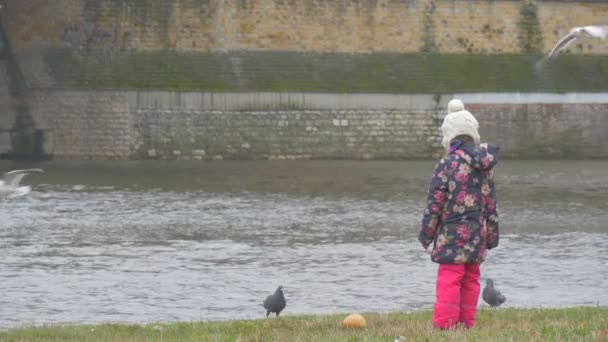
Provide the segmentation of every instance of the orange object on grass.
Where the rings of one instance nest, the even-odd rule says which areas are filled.
[[[359,314],[349,314],[343,321],[343,326],[346,328],[361,328],[366,327],[367,323],[364,317]]]

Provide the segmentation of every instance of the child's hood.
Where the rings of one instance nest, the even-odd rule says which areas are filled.
[[[489,171],[498,163],[499,146],[485,143],[483,143],[478,146],[471,144],[461,145],[455,153],[459,156],[474,168],[483,171]]]

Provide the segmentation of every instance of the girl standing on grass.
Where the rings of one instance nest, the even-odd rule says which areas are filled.
[[[448,113],[441,126],[443,137],[442,144],[446,150],[446,154],[435,167],[430,184],[427,201],[427,206],[423,216],[418,239],[426,250],[432,242],[431,260],[439,264],[436,287],[436,302],[434,308],[433,325],[440,329],[450,329],[460,325],[470,329],[474,326],[480,289],[480,264],[484,261],[487,251],[497,246],[499,241],[499,231],[495,187],[492,168],[496,165],[499,147],[486,144],[479,144],[480,138],[478,131],[479,124],[473,115],[464,109],[463,103],[456,98],[448,102]]]

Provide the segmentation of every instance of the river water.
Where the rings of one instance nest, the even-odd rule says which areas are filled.
[[[41,166],[46,172],[26,177],[24,183],[33,185],[33,192],[23,197],[0,200],[0,328],[59,323],[145,322],[264,318],[262,302],[279,285],[283,285],[288,304],[284,315],[344,312],[407,311],[433,308],[436,267],[415,240],[433,161],[284,161],[160,162],[53,162],[36,164],[0,163],[0,170]],[[503,307],[555,307],[608,304],[608,161],[502,161],[496,169],[501,223],[501,242],[482,266],[482,277],[491,277],[508,299]]]

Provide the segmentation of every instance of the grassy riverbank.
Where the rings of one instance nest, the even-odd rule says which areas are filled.
[[[432,312],[378,314],[374,313],[363,313],[369,323],[366,329],[346,329],[341,326],[341,321],[347,315],[300,316],[288,316],[276,318],[219,322],[191,322],[164,324],[130,325],[114,324],[37,327],[26,327],[0,332],[0,341],[179,341],[394,341],[396,336],[404,336],[406,341],[608,341],[608,307],[583,307],[564,309],[533,309],[529,310],[507,309],[493,310],[487,309],[479,310],[477,327],[471,330],[437,331],[430,324]]]

